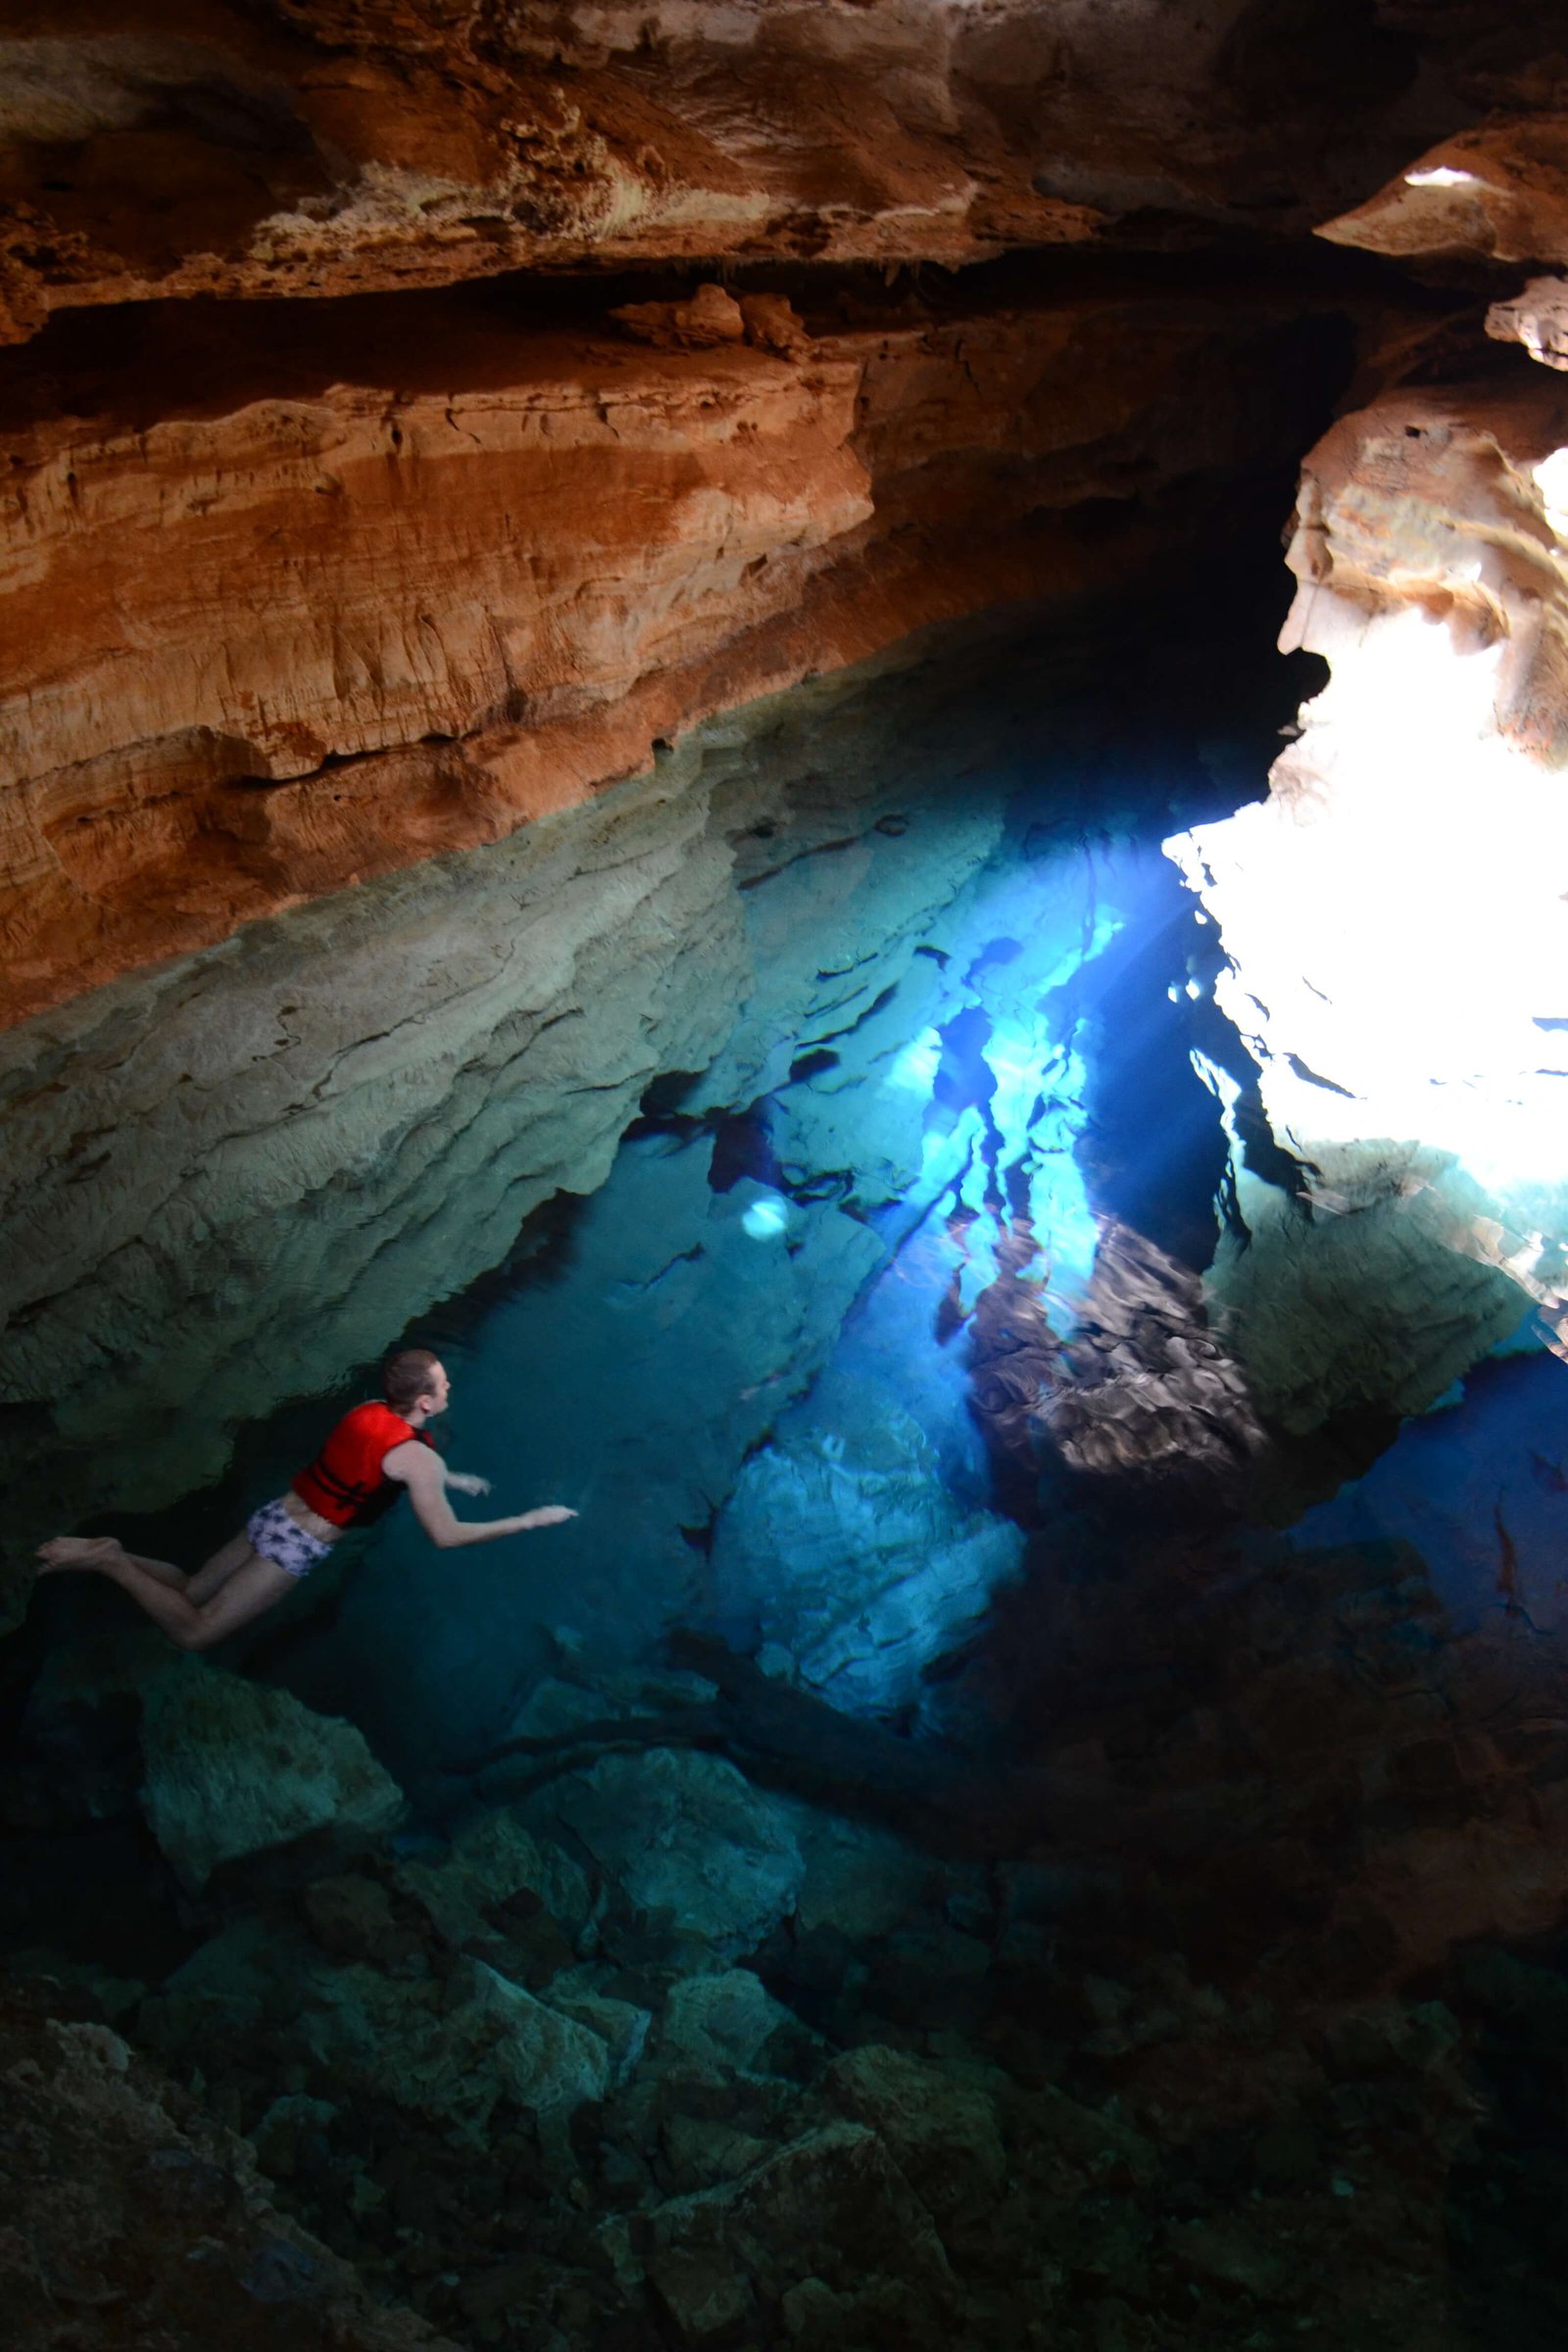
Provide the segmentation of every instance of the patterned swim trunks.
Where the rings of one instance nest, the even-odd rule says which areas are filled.
[[[286,1508],[282,1498],[277,1498],[259,1508],[247,1522],[246,1535],[258,1554],[270,1560],[296,1579],[303,1578],[329,1553],[332,1545],[301,1526]]]

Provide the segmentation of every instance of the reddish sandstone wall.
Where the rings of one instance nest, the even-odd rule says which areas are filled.
[[[655,744],[708,713],[866,656],[928,623],[1020,597],[1078,594],[1125,575],[1130,558],[1096,506],[1234,462],[1268,429],[1260,396],[1277,320],[1223,300],[1165,307],[1110,297],[807,336],[790,358],[745,346],[667,352],[617,335],[540,332],[450,297],[318,311],[292,351],[261,313],[158,315],[141,366],[74,376],[76,412],[60,416],[24,367],[10,385],[0,594],[8,670],[0,716],[0,944],[11,1018],[135,963],[212,941],[254,916],[424,856],[493,838],[649,763]]]

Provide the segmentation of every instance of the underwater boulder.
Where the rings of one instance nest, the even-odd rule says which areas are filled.
[[[0,2233],[0,2298],[8,2352],[51,2352],[68,2341],[87,2352],[136,2345],[254,2347],[285,2343],[306,2352],[456,2352],[413,2312],[374,2298],[347,2262],[274,2207],[250,2144],[220,2125],[154,2064],[103,2025],[61,2019],[31,1998],[10,1994],[0,2001],[0,2073],[7,2084],[6,2130],[0,2163],[7,2226]]]
[[[323,1956],[299,1925],[275,1910],[236,1919],[196,1951],[140,2009],[136,2030],[172,2066],[213,2068],[215,2057],[240,2058],[279,2083],[306,2081],[328,2089],[334,2102],[386,2101],[475,2141],[503,2097],[546,2124],[559,2124],[584,2101],[602,2099],[636,2039],[636,2018],[594,2018],[580,2005],[557,2008],[474,1955],[460,1956],[442,1976],[406,1966],[393,1973],[365,1961]]]
[[[998,1588],[1018,1574],[1024,1538],[1011,1523],[962,1500],[943,1483],[936,1445],[912,1417],[888,1396],[876,1396],[866,1425],[849,1430],[802,1425],[751,1457],[717,1522],[712,1572],[725,1611],[789,1655],[801,1682],[850,1712],[890,1711],[922,1695],[922,1669],[972,1632]]]
[[[951,2340],[954,2278],[930,2218],[874,2132],[846,2121],[805,2134],[735,2183],[667,2202],[649,2217],[645,2266],[654,2293],[684,2344],[699,2346],[719,2341],[758,2305],[775,2308],[811,2278],[853,2305],[881,2282],[896,2282],[907,2304],[904,2328],[881,2339],[920,2344]],[[840,2340],[860,2341],[862,2332],[851,2326]]]
[[[790,1814],[807,1865],[797,1906],[798,1931],[808,1934],[825,1926],[855,1940],[882,1936],[904,1924],[918,1907],[933,1873],[933,1857],[887,1830],[798,1800],[790,1800]]]
[[[664,1927],[676,1941],[729,1959],[753,1948],[794,1908],[805,1865],[786,1806],[751,1785],[731,1763],[704,1753],[657,1747],[640,1755],[605,1755],[588,1772],[564,1778],[528,1800],[527,1815],[545,1832],[565,1830],[580,1841],[628,1905],[647,1917],[651,1931]]]
[[[443,1856],[411,1858],[398,1866],[395,1885],[419,1905],[442,1939],[455,1949],[493,1934],[498,1915],[531,1895],[573,1942],[583,1935],[594,1904],[586,1877],[577,1864],[554,1842],[536,1840],[514,1806],[491,1809],[463,1831]]]
[[[978,2082],[964,2080],[927,2062],[884,2046],[870,2045],[844,2053],[829,2067],[822,2087],[849,2120],[874,2128],[940,2228],[954,2219],[974,2217],[995,2203],[1006,2186],[1007,2165],[995,2103]]]
[[[328,1833],[349,1851],[386,1835],[405,1813],[404,1794],[373,1756],[360,1732],[340,1719],[319,1716],[287,1692],[187,1658],[152,1678],[143,1690],[143,1807],[154,1837],[185,1886],[199,1891],[219,1866],[284,1846],[312,1834]]]
[[[689,1978],[673,1985],[661,2026],[661,2050],[677,2054],[701,2066],[755,2071],[775,2034],[786,2034],[793,2039],[804,2033],[794,2013],[770,1995],[757,1976],[747,1969],[734,1969],[714,1975]]]
[[[549,2006],[563,2016],[571,2019],[604,2040],[610,2053],[612,2080],[617,2086],[633,2073],[642,2057],[652,2023],[652,2012],[598,1988],[589,1971],[574,1971],[550,1984]]]
[[[541,2120],[558,2119],[589,2099],[603,2098],[611,2080],[611,2058],[607,2043],[587,2027],[548,2006],[478,1960],[460,1960],[443,1988],[439,2010],[431,2006],[428,1984],[390,1979],[361,1965],[317,1973],[311,1984],[311,2013],[301,2021],[299,2040],[331,2080],[363,2095],[386,2097],[412,2112],[450,2124],[470,2139],[482,2134],[497,2101],[505,2095]]]

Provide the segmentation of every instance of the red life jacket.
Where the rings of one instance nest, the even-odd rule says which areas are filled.
[[[424,1431],[415,1429],[383,1401],[362,1403],[343,1417],[331,1432],[315,1462],[292,1479],[292,1491],[312,1509],[337,1527],[362,1526],[380,1519],[405,1490],[401,1482],[385,1477],[381,1465],[392,1448],[411,1441],[433,1444]]]

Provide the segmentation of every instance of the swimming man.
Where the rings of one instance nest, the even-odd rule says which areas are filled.
[[[557,1505],[488,1522],[459,1521],[446,1497],[449,1489],[474,1497],[490,1492],[485,1479],[446,1469],[425,1432],[425,1424],[448,1405],[448,1374],[430,1349],[409,1348],[390,1356],[383,1369],[383,1400],[359,1405],[337,1423],[315,1462],[297,1474],[286,1494],[261,1507],[238,1534],[190,1577],[168,1563],[129,1554],[115,1538],[51,1540],[39,1548],[40,1571],[92,1570],[117,1582],[182,1650],[206,1650],[274,1605],[322,1559],[347,1529],[375,1522],[407,1492],[423,1532],[442,1549],[474,1544],[570,1520],[576,1511]]]

